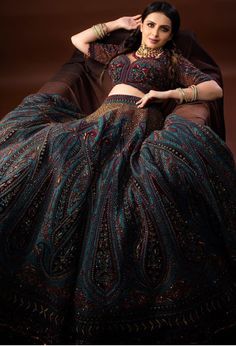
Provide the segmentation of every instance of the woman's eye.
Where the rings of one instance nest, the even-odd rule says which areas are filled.
[[[146,24],[149,26],[147,27],[153,27],[153,24],[151,23]]]

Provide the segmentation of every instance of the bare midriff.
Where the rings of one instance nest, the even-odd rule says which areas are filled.
[[[116,94],[123,95],[129,95],[133,96],[142,97],[144,96],[144,93],[136,88],[126,84],[121,83],[123,84],[118,84],[113,87],[108,96],[113,95],[118,95]]]

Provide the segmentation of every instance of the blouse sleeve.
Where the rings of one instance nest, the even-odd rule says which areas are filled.
[[[119,50],[121,49],[121,45],[117,44],[105,43],[100,43],[96,41],[95,42],[91,42],[89,43],[89,47],[88,56],[92,59],[97,61],[103,64],[107,64],[114,56],[118,54]]]
[[[188,60],[182,56],[181,55],[178,61],[178,71],[177,82],[180,86],[187,87],[191,85],[196,85],[203,82],[212,80],[212,79],[208,74],[204,73],[201,71]]]

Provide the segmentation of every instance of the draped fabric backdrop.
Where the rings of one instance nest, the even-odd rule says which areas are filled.
[[[19,1],[14,0],[3,2],[1,6],[0,21],[1,25],[0,88],[0,113],[1,117],[17,105],[27,95],[35,92],[50,78],[55,74],[62,64],[69,59],[74,49],[70,40],[71,36],[95,23],[108,21],[124,15],[134,15],[140,13],[150,1],[141,0],[129,1],[122,0],[115,2],[105,0],[84,2],[80,0],[53,0],[49,2],[45,0],[29,2],[25,0]],[[171,2],[179,9],[182,19],[182,29],[190,29],[195,32],[200,43],[212,56],[221,67],[224,79],[225,101],[225,117],[227,141],[236,158],[236,104],[234,99],[236,80],[236,47],[234,42],[236,35],[236,23],[235,19],[236,5],[236,0],[207,0],[201,3],[197,0],[172,0]]]

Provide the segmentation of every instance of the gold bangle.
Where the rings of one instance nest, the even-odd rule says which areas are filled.
[[[99,25],[98,23],[97,28],[99,35],[99,39],[102,39],[103,37],[102,25],[100,23]]]
[[[106,36],[106,32],[105,32],[103,24],[100,24],[100,26],[101,38],[104,38]]]
[[[98,40],[100,38],[99,31],[98,33],[97,25],[95,25],[92,27],[97,38]]]
[[[97,39],[102,39],[103,37],[103,35],[101,31],[101,24],[97,24],[93,26],[94,31],[97,37]]]
[[[193,95],[191,101],[192,102],[196,101],[198,98],[198,93],[197,86],[196,85],[193,85],[189,87],[193,90]]]
[[[102,39],[106,36],[109,35],[108,30],[108,28],[106,24],[104,23],[101,23],[97,24],[92,27],[97,38],[98,39]]]
[[[188,97],[188,93],[186,93],[185,100],[186,104],[187,103],[192,101],[191,95],[189,96]],[[186,88],[189,89],[189,88],[190,87]],[[191,89],[190,88],[190,90],[191,90]]]
[[[191,85],[190,88],[191,90],[192,88],[192,99],[191,97],[190,102],[192,102],[196,101],[196,90],[195,85]]]
[[[194,102],[195,96],[195,89],[193,84],[192,86],[191,84],[190,89],[192,89],[192,99],[191,97],[190,102]]]
[[[109,35],[108,28],[106,24],[107,23],[102,23],[103,29],[105,36],[108,36]]]
[[[176,89],[180,94],[180,100],[176,102],[179,104],[182,104],[185,99],[185,94],[182,88],[178,88]]]

